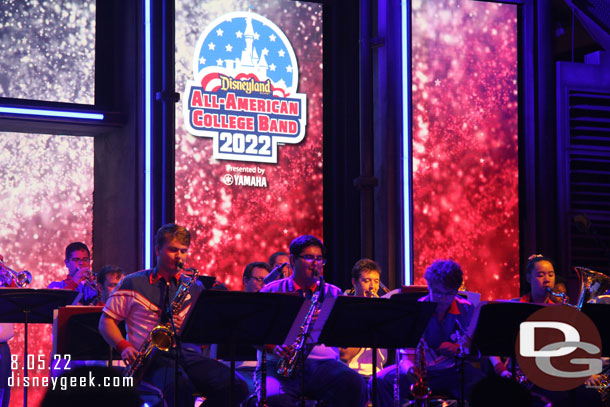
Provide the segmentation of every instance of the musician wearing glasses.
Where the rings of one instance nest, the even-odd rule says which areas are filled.
[[[259,292],[264,285],[264,280],[268,275],[271,269],[267,263],[263,262],[254,262],[247,265],[244,271],[242,280],[243,282],[245,292]]]
[[[182,267],[187,257],[191,239],[190,232],[184,227],[174,224],[166,224],[159,229],[155,238],[156,267],[127,275],[111,293],[105,306],[99,324],[99,330],[106,341],[120,352],[121,356],[130,366],[127,375],[137,378],[141,376],[143,382],[160,390],[163,395],[162,399],[146,400],[149,406],[174,406],[174,394],[178,400],[176,406],[193,406],[195,389],[206,398],[205,406],[226,406],[230,387],[230,369],[219,361],[205,357],[200,352],[200,346],[184,343],[180,345],[178,388],[174,388],[175,363],[177,347],[169,345],[169,351],[151,352],[156,356],[145,358],[142,345],[157,343],[155,337],[164,337],[175,344],[177,339],[172,326],[179,330],[192,304],[192,298],[204,288],[202,283],[183,272]],[[230,407],[237,407],[248,394],[247,386],[238,374],[232,397],[234,404]],[[118,321],[125,321],[127,334],[125,339],[118,327]],[[159,336],[150,334],[155,331]]]
[[[459,265],[452,260],[435,260],[426,270],[424,276],[427,282],[429,294],[419,300],[437,303],[437,307],[424,332],[420,344],[423,348],[424,358],[413,363],[407,360],[400,362],[399,374],[400,399],[406,401],[411,385],[419,379],[417,372],[425,370],[427,377],[423,378],[428,382],[434,394],[444,395],[456,399],[460,398],[460,383],[461,379],[458,367],[463,368],[465,383],[465,394],[468,395],[470,390],[483,376],[482,372],[471,363],[464,359],[467,355],[466,350],[468,343],[466,334],[474,309],[471,303],[456,294],[463,281],[463,273]],[[393,406],[396,365],[382,369],[378,376],[378,391],[380,406]],[[457,366],[463,361],[463,365]]]
[[[338,349],[319,345],[312,347],[304,364],[304,373],[301,369],[300,364],[293,369],[278,369],[278,360],[283,359],[285,363],[295,349],[290,346],[279,345],[275,346],[267,346],[266,393],[268,406],[294,406],[301,396],[302,381],[304,381],[304,396],[321,401],[326,405],[336,407],[363,407],[367,401],[367,391],[364,379],[340,361]],[[290,262],[294,273],[289,277],[272,282],[263,287],[262,292],[295,293],[315,301],[328,296],[338,297],[341,293],[339,288],[325,282],[321,278],[325,262],[325,247],[319,239],[310,235],[303,235],[293,240],[290,245]],[[259,362],[255,377],[257,391],[260,391],[262,353],[260,351],[258,357]]]
[[[89,248],[83,242],[73,242],[68,245],[65,250],[65,264],[68,271],[67,277],[63,280],[50,283],[47,288],[52,289],[65,289],[77,291],[79,293],[74,302],[75,304],[88,305],[94,303],[97,299],[99,294],[97,288],[91,268],[91,254]]]

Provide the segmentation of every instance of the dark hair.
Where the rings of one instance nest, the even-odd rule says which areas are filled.
[[[364,258],[357,261],[354,265],[352,269],[352,279],[357,280],[360,276],[362,272],[376,272],[381,274],[380,269],[378,265],[373,259]]]
[[[97,281],[100,285],[104,284],[106,280],[106,276],[110,274],[123,275],[125,274],[123,270],[123,269],[118,266],[114,265],[106,265],[100,269],[97,274]]]
[[[83,250],[87,252],[89,257],[91,257],[91,254],[89,249],[86,244],[85,244],[81,242],[72,242],[66,247],[65,252],[65,260],[70,260],[71,256],[74,251]]]
[[[277,257],[282,256],[289,256],[289,253],[283,252],[284,251],[280,251],[273,253],[269,258],[268,263],[271,268],[272,268],[276,265],[276,261]]]
[[[252,262],[247,265],[243,273],[243,279],[249,279],[252,277],[252,273],[253,269],[257,267],[259,268],[263,268],[267,270],[267,272],[270,272],[271,270],[270,266],[267,263],[263,262]]]
[[[427,268],[424,274],[425,279],[429,282],[437,282],[443,285],[444,287],[452,289],[459,289],[463,281],[463,272],[459,264],[452,260],[441,260],[437,259]]]
[[[528,261],[526,265],[526,276],[531,274],[535,267],[535,264],[541,261],[547,261],[552,265],[554,270],[556,270],[555,265],[552,259],[549,258],[542,255],[531,255],[528,259]]]
[[[160,248],[167,243],[174,239],[175,239],[180,243],[186,246],[190,246],[191,236],[190,232],[184,227],[173,223],[169,223],[164,225],[160,227],[156,234],[155,239],[155,247]]]
[[[322,256],[325,256],[325,248],[321,240],[314,236],[310,235],[301,235],[292,241],[289,248],[290,254],[296,257],[300,256],[301,252],[306,248],[312,246],[316,246],[320,248],[322,252]]]

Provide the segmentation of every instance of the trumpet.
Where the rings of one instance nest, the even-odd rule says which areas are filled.
[[[15,271],[6,266],[2,260],[0,260],[0,287],[8,287],[14,284],[19,287],[24,287],[30,284],[32,280],[32,275],[29,271],[25,270],[18,272]]]

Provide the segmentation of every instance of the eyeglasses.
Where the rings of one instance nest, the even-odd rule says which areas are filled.
[[[319,262],[323,265],[327,264],[326,263],[326,259],[322,256],[317,256],[309,254],[307,254],[303,255],[297,256],[308,262]]]
[[[264,281],[264,277],[256,277],[252,276],[254,277],[250,277],[250,279],[254,280],[259,283],[262,283]]]
[[[76,263],[81,262],[85,263],[89,263],[90,262],[90,258],[71,258],[70,261]]]

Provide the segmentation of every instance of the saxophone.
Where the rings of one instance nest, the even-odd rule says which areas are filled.
[[[313,348],[312,344],[306,343],[309,337],[323,300],[325,283],[323,278],[320,274],[318,288],[312,296],[312,303],[301,326],[294,343],[290,346],[291,350],[289,356],[279,360],[277,366],[277,374],[289,378],[293,377],[301,363],[305,360]]]
[[[151,353],[156,349],[165,352],[169,351],[172,347],[174,343],[174,334],[171,326],[171,322],[161,322],[151,330],[147,338],[141,345],[136,358],[128,367],[124,374],[125,377],[132,377],[138,382],[144,374],[145,367],[148,363],[151,357]],[[197,269],[193,268],[184,269],[182,263],[178,263],[177,267],[185,271],[192,272],[192,276],[190,280],[183,280],[177,290],[172,301],[169,305],[169,311],[173,315],[178,314],[182,308],[192,287],[196,282],[199,273]]]
[[[426,407],[429,405],[431,390],[427,381],[427,373],[425,355],[425,350],[426,344],[425,340],[422,338],[417,346],[416,351],[414,368],[414,372],[417,376],[417,381],[410,386],[411,393],[414,399],[414,405],[420,407]]]

